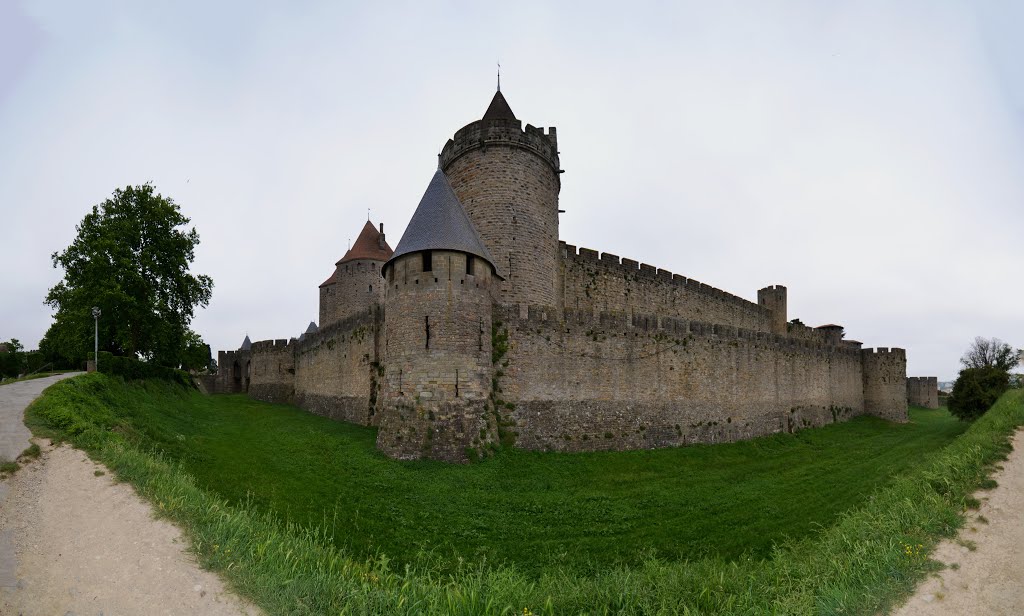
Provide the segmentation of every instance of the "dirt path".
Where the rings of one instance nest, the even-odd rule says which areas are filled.
[[[153,518],[151,509],[128,484],[115,483],[107,469],[89,460],[85,453],[65,445],[54,449],[45,439],[37,439],[43,451],[39,460],[28,464],[0,485],[0,614],[34,616],[77,614],[218,615],[259,614],[258,610],[229,593],[216,575],[200,569],[187,549],[187,543],[175,525]]]
[[[1013,440],[1014,451],[994,478],[1000,485],[990,492],[980,492],[975,495],[983,503],[978,511],[969,513],[967,523],[957,540],[941,542],[933,555],[935,559],[950,566],[956,564],[956,569],[948,568],[923,583],[903,607],[894,612],[894,616],[983,614],[987,616],[1024,614],[1024,431],[1018,431]]]
[[[14,461],[30,444],[31,432],[26,428],[23,422],[24,410],[32,400],[39,396],[46,387],[60,380],[81,374],[76,372],[7,384],[0,387],[0,461]]]

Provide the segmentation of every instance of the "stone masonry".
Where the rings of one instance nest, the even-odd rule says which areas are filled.
[[[937,385],[935,377],[906,378],[906,352],[897,348],[863,349],[836,324],[807,327],[787,315],[787,287],[767,284],[752,302],[704,283],[632,259],[567,244],[558,240],[558,200],[562,174],[555,130],[524,126],[498,91],[483,117],[458,130],[442,149],[435,174],[394,252],[371,222],[320,288],[320,322],[298,339],[245,342],[239,350],[219,352],[219,374],[203,383],[210,392],[244,392],[261,400],[292,403],[329,418],[378,427],[377,448],[399,459],[431,458],[461,463],[486,455],[499,444],[535,450],[578,451],[638,449],[733,441],[872,415],[899,422],[907,421],[907,403],[937,407]]]

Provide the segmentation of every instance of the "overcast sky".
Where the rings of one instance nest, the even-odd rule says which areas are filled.
[[[496,60],[502,64],[502,90],[519,119],[537,126],[557,126],[563,169],[561,239],[662,267],[755,301],[757,288],[774,283],[789,287],[789,315],[811,325],[838,323],[866,346],[906,347],[909,374],[954,378],[960,356],[975,335],[994,336],[1024,347],[1024,37],[1024,2],[754,2],[409,3],[0,0],[0,340],[15,337],[34,349],[52,319],[42,299],[63,274],[51,266],[50,254],[68,246],[83,215],[121,186],[149,182],[176,201],[202,237],[192,271],[213,276],[213,300],[192,325],[216,349],[235,349],[247,332],[254,340],[297,336],[318,314],[318,288],[371,213],[394,248],[436,167],[436,153],[457,129],[481,116],[494,92]]]

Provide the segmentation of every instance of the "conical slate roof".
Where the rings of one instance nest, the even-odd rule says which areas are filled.
[[[251,349],[251,341],[248,335],[246,335],[241,345],[240,350],[247,351]]]
[[[447,250],[461,252],[479,257],[487,261],[496,276],[501,277],[488,250],[485,246],[442,170],[438,169],[431,180],[394,253],[382,270],[387,268],[395,259],[407,254],[430,250]]]
[[[318,331],[318,327],[316,323],[312,320],[305,331],[306,334],[314,333]]]
[[[482,119],[487,120],[498,119],[517,120],[509,105],[499,90],[494,96]]]

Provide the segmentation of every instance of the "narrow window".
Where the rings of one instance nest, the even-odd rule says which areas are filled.
[[[425,316],[425,334],[426,344],[425,348],[428,349],[430,348],[430,329],[429,316]]]
[[[371,294],[373,290],[373,289],[372,285],[369,285],[369,288],[368,290]]]
[[[482,319],[478,319],[478,351],[482,351],[482,344],[483,334]]]
[[[460,370],[456,369],[455,391],[455,397],[459,397],[459,371]]]
[[[475,259],[472,255],[467,255],[466,260],[466,275],[474,275],[474,263]]]
[[[432,251],[422,251],[422,271],[425,272],[432,271]]]

